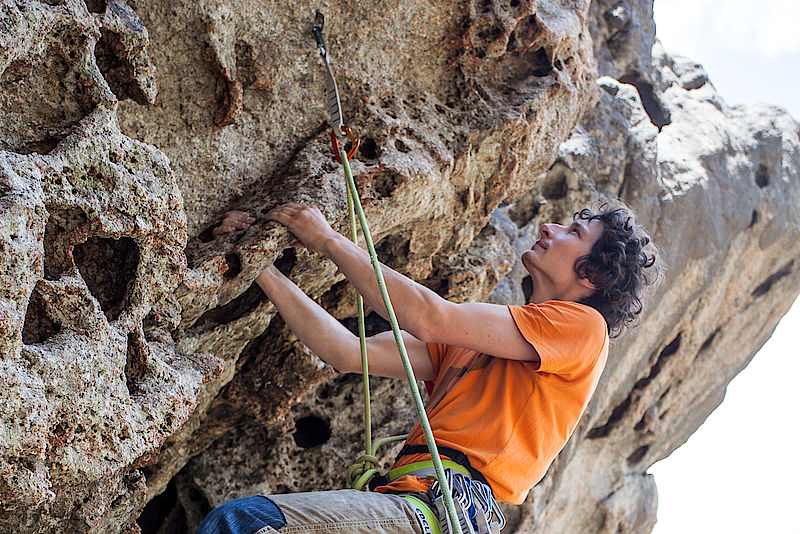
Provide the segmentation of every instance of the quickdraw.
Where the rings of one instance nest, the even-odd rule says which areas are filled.
[[[338,87],[332,68],[329,54],[323,31],[325,19],[323,14],[317,10],[312,30],[321,55],[325,63],[327,73],[326,82],[326,89],[328,108],[332,130],[330,135],[333,152],[338,162],[342,163],[338,139],[339,136],[343,137],[347,135],[353,145],[347,153],[347,159],[351,160],[359,147],[360,139],[355,136],[349,127],[344,124]]]
[[[349,163],[358,148],[359,140],[344,123],[338,88],[331,65],[330,56],[324,35],[324,16],[317,11],[312,31],[327,69],[327,99],[331,125],[331,144],[337,159],[343,166],[346,181],[352,241],[357,242],[356,218],[357,214],[366,243],[377,281],[409,384],[436,475],[438,488],[443,498],[449,524],[453,527],[449,534],[462,534],[450,488],[419,391],[388,293],[366,219],[360,201]],[[355,489],[362,489],[373,475],[378,474],[377,462],[374,451],[380,444],[404,438],[406,436],[395,436],[372,442],[369,403],[368,361],[366,351],[363,300],[360,294],[358,298],[359,318],[359,335],[360,339],[365,402],[365,433],[366,443],[365,452],[347,472],[348,484]],[[351,140],[352,146],[349,151],[340,148],[338,137],[345,136]]]

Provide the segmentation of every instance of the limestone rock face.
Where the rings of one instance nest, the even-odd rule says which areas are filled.
[[[336,374],[290,333],[253,279],[273,261],[326,309],[350,326],[355,315],[355,294],[328,260],[292,247],[286,230],[261,218],[265,211],[286,200],[312,203],[343,231],[346,205],[341,171],[329,148],[324,69],[309,29],[317,6],[327,14],[325,30],[343,100],[345,120],[363,140],[353,167],[381,260],[450,299],[524,303],[527,275],[518,260],[545,221],[564,221],[588,202],[609,194],[631,203],[661,250],[667,272],[635,331],[616,340],[600,385],[575,434],[524,504],[506,508],[510,532],[649,532],[655,520],[656,485],[646,469],[681,445],[721,401],[727,384],[751,359],[800,290],[800,142],[797,122],[773,106],[728,107],[698,64],[664,53],[655,37],[651,1],[378,2],[329,6],[296,3],[83,0],[3,2],[0,6],[0,363],[0,532],[192,532],[210,509],[226,500],[252,494],[342,487],[345,468],[363,451],[359,377]],[[373,380],[374,435],[403,434],[415,416],[404,382]],[[248,230],[212,239],[210,229],[227,209],[247,210],[258,219]],[[386,328],[372,313],[369,331]],[[387,466],[397,445],[381,451]]]
[[[155,91],[145,56],[136,53],[147,34],[136,16],[124,3],[110,3],[103,13],[90,13],[82,2],[52,6],[34,3],[3,3],[5,26],[0,99],[3,110],[0,159],[0,277],[1,356],[0,467],[0,530],[7,532],[117,532],[130,527],[146,502],[146,483],[140,468],[152,462],[162,442],[185,422],[195,408],[199,386],[221,372],[222,361],[211,355],[177,353],[168,330],[144,326],[154,304],[174,292],[185,276],[186,219],[180,194],[166,156],[158,150],[121,134],[116,122],[117,99],[95,60],[103,41],[125,43],[112,63],[130,61],[129,77],[122,85],[138,97]]]

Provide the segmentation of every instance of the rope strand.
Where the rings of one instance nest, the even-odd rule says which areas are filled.
[[[351,199],[360,223],[380,291],[397,346],[412,394],[421,425],[443,496],[448,515],[455,534],[462,534],[450,488],[438,451],[414,374],[388,293],[363,209],[360,202],[347,155],[345,151],[341,150],[341,158],[347,183],[348,199]],[[367,450],[368,454],[372,452],[370,443]],[[363,474],[357,482],[366,477],[367,473]],[[354,219],[351,223],[351,230],[355,224]]]
[[[372,447],[371,428],[371,419],[370,388],[368,366],[368,359],[366,346],[365,323],[363,297],[357,293],[358,321],[358,326],[361,356],[362,370],[362,385],[364,401],[364,412],[363,416],[365,429],[365,451],[366,455],[372,456],[374,452]],[[358,246],[358,240],[354,205],[355,199],[349,187],[347,187],[347,194],[349,219],[352,241]]]

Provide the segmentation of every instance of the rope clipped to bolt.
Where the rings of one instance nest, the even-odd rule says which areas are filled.
[[[343,166],[346,183],[351,239],[357,244],[356,215],[360,224],[383,301],[401,359],[444,500],[450,522],[456,534],[462,533],[452,496],[416,380],[390,299],[352,173],[350,163],[359,145],[359,140],[343,122],[339,94],[323,32],[324,17],[318,10],[312,31],[327,69],[327,97],[332,129],[331,136],[332,147],[337,159]],[[372,444],[368,366],[364,318],[363,298],[359,294],[357,300],[359,317],[358,321],[362,366],[362,377],[364,392],[365,452],[347,472],[347,483],[351,488],[361,490],[375,474],[379,473],[375,451],[382,444],[403,439],[407,436],[394,436],[377,440]],[[338,136],[351,139],[352,147],[349,152],[339,147]]]

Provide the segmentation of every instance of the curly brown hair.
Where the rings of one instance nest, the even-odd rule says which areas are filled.
[[[607,323],[610,336],[617,337],[643,310],[642,297],[643,289],[657,280],[660,273],[655,247],[650,244],[650,238],[641,226],[636,223],[632,209],[620,202],[605,202],[595,210],[585,208],[574,214],[573,218],[587,221],[598,220],[604,224],[603,232],[588,254],[581,257],[576,261],[575,270],[579,277],[588,279],[597,289],[592,295],[581,302],[594,308],[602,314]]]

